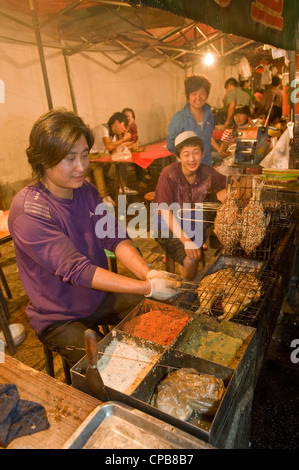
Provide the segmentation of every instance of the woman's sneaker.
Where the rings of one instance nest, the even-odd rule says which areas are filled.
[[[122,189],[123,188],[119,188],[119,194],[123,194],[123,193],[127,195],[137,195],[138,193],[138,191],[131,189],[127,187],[124,187],[124,193]]]

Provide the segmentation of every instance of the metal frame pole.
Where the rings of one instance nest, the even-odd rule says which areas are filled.
[[[47,71],[41,36],[37,12],[36,7],[36,0],[29,0],[29,5],[32,12],[33,26],[35,33],[36,39],[39,55],[45,87],[47,99],[49,110],[52,110],[53,106]]]
[[[67,54],[66,49],[64,46],[63,41],[61,41],[63,48],[62,52],[63,52],[64,61],[66,70],[68,83],[70,92],[73,110],[75,114],[78,114],[77,106],[76,102],[75,95],[72,83],[70,70],[68,57]]]

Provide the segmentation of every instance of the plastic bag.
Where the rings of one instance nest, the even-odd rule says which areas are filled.
[[[112,161],[124,161],[131,160],[132,156],[132,155],[131,151],[127,148],[125,144],[121,144],[121,145],[117,147],[116,152],[114,152],[111,156]]]
[[[275,146],[266,156],[260,163],[263,168],[267,168],[288,169],[289,167],[289,144],[290,140],[293,136],[293,127],[294,123],[290,122],[287,124],[287,128],[280,138],[278,140]]]
[[[225,387],[222,380],[211,375],[201,374],[192,368],[183,368],[169,374],[157,385],[155,393],[152,399],[152,404],[159,409],[179,419],[186,420],[189,418],[194,410],[204,414],[213,415],[215,414],[222,398],[225,392]]]
[[[8,217],[7,213],[6,216],[1,209],[0,211],[0,231],[9,231],[8,226]]]

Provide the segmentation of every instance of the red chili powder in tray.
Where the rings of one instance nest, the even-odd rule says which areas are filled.
[[[126,332],[141,338],[145,339],[164,345],[169,345],[191,318],[187,315],[176,310],[170,311],[151,310],[148,312],[134,317],[123,325],[122,329]]]

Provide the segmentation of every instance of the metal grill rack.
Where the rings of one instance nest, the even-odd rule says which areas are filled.
[[[295,209],[294,205],[278,199],[277,195],[279,186],[279,181],[277,177],[269,177],[262,175],[257,176],[247,175],[230,175],[228,178],[228,187],[236,186],[235,199],[227,205],[228,211],[222,224],[228,224],[225,231],[218,220],[218,227],[222,233],[221,246],[220,251],[225,254],[257,260],[265,261],[269,261],[277,243],[281,240],[294,219]],[[231,238],[235,232],[236,226],[235,222],[230,222],[230,211],[233,203],[238,210],[238,222],[240,225],[240,235],[236,237],[237,242],[233,243],[229,243]],[[242,245],[242,238],[246,240],[247,237],[256,239],[256,243],[253,251],[247,252]],[[254,200],[254,186],[262,185],[262,189]],[[263,236],[263,222],[266,227]],[[249,216],[248,211],[249,203],[251,208]],[[264,221],[261,223],[261,213]],[[239,197],[240,193],[244,196]]]
[[[181,309],[194,313],[208,315],[217,319],[223,314],[223,308],[226,301],[229,306],[233,304],[232,299],[234,295],[240,279],[248,274],[254,274],[260,282],[261,287],[259,295],[254,295],[251,303],[233,316],[230,321],[242,324],[246,326],[256,327],[257,321],[275,286],[277,273],[264,269],[263,264],[259,262],[239,259],[232,257],[220,255],[215,263],[206,271],[201,275],[199,281],[193,284],[189,284],[189,289],[183,292],[175,301],[175,306]],[[230,268],[237,274],[235,282],[226,291],[226,298],[219,293],[219,283],[226,281],[227,271]],[[213,273],[217,273],[217,284],[212,282],[205,285],[205,293],[200,299],[196,291],[199,283],[204,277]],[[235,304],[242,304],[246,294],[244,291],[244,296],[239,297]],[[215,300],[212,304],[210,300]]]

